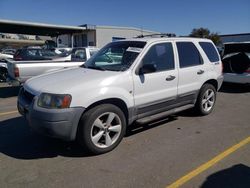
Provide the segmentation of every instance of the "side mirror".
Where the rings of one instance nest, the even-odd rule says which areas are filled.
[[[140,68],[139,73],[140,74],[144,74],[149,73],[156,72],[156,65],[154,64],[145,64]]]

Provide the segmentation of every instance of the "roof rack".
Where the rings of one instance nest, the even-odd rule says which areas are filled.
[[[155,37],[161,37],[159,38],[168,37],[176,37],[176,34],[172,33],[157,33],[153,34],[143,35],[144,34],[136,36],[135,38],[139,38],[152,37],[152,38]]]

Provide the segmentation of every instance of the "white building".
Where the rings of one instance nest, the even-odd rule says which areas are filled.
[[[41,36],[52,37],[55,43],[56,42],[58,47],[77,47],[92,46],[96,46],[100,48],[109,42],[126,38],[131,38],[136,36],[141,35],[155,34],[160,32],[150,31],[132,27],[103,26],[99,26],[87,24],[78,26],[74,26],[58,25],[42,23],[29,22],[8,20],[0,20],[0,33],[4,33],[4,35],[10,38],[17,40],[32,40],[37,41],[37,36]],[[6,45],[6,42],[2,43],[4,45]],[[3,35],[0,36],[3,38]]]
[[[140,29],[132,27],[126,27],[108,26],[104,26],[84,25],[79,26],[84,28],[85,26],[86,30],[80,33],[77,33],[73,34],[74,42],[74,46],[76,47],[89,46],[96,46],[100,48],[104,46],[106,44],[112,41],[119,40],[127,38],[132,38],[141,35],[155,34],[160,32],[158,32]],[[71,46],[71,35],[62,35],[58,37],[59,42],[61,46]]]

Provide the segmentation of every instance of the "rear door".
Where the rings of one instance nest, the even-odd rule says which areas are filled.
[[[202,84],[205,79],[205,76],[206,68],[204,64],[204,61],[195,43],[194,43],[190,41],[179,41],[181,42],[176,42],[177,51],[178,51],[179,68],[179,72],[178,93],[178,99],[181,101],[185,101],[189,103],[191,101],[195,100],[200,88]]]

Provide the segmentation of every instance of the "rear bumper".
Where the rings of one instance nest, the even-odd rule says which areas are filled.
[[[246,84],[250,83],[250,74],[248,73],[239,74],[235,73],[224,73],[224,82],[237,83]]]
[[[22,96],[20,91],[18,98],[18,102],[17,104],[19,112],[25,117],[28,122],[30,126],[34,131],[46,136],[57,138],[68,141],[75,140],[76,136],[77,129],[80,118],[85,109],[81,107],[62,109],[47,109],[37,106],[37,101],[38,97],[34,97],[34,98],[30,104],[28,104],[28,101]]]
[[[219,90],[220,89],[224,79],[224,77],[222,75],[217,78],[218,86],[217,90]]]

